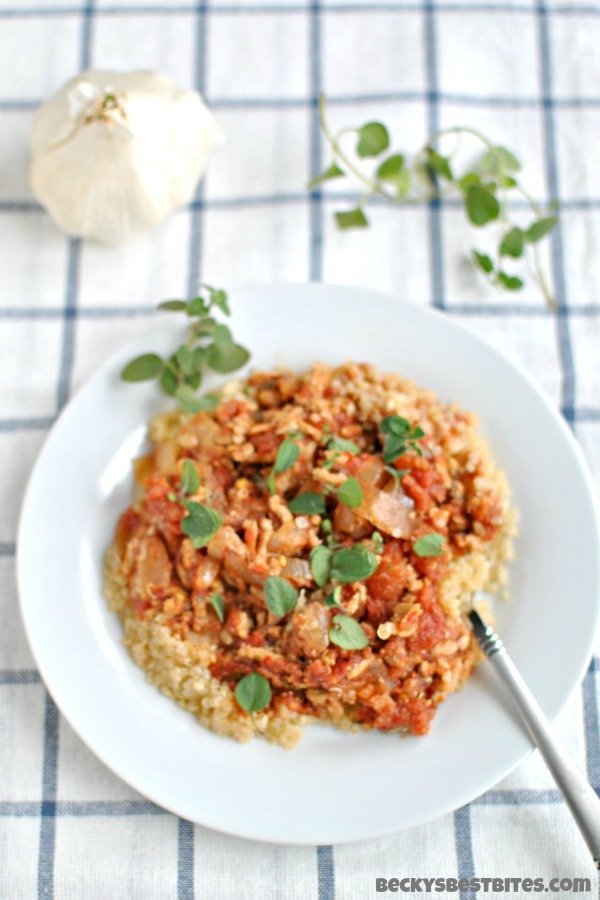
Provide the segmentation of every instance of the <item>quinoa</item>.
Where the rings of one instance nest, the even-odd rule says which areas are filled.
[[[517,525],[507,482],[478,431],[477,417],[396,375],[382,373],[372,365],[348,363],[335,369],[318,363],[307,374],[257,372],[246,381],[226,384],[213,411],[190,415],[176,409],[150,422],[151,454],[134,462],[139,496],[121,516],[105,564],[104,594],[123,624],[125,645],[150,682],[214,732],[245,742],[258,734],[289,749],[297,743],[306,724],[321,721],[346,729],[376,729],[385,732],[427,734],[437,705],[466,682],[480,658],[473,636],[462,618],[477,591],[507,593],[507,566]],[[311,552],[322,545],[335,549],[361,546],[375,561],[375,569],[364,580],[338,585],[339,609],[324,603],[336,584],[317,585],[310,563]],[[183,461],[192,461],[201,482],[192,500],[208,505],[222,516],[222,525],[205,546],[197,548],[180,527],[186,513],[179,499]],[[382,420],[397,415],[425,433],[389,465],[384,464]],[[254,671],[269,681],[273,700],[252,718],[236,702],[234,690],[241,677]],[[264,584],[271,575],[286,579],[298,592],[296,607],[281,617],[265,605]],[[331,640],[333,616],[342,614],[356,620],[365,635],[365,648],[343,649]],[[298,458],[269,484],[278,450],[286,438],[298,446]],[[320,514],[296,515],[288,507],[293,498],[308,492],[323,497]],[[360,485],[360,505],[351,507],[337,499],[337,491],[351,477]],[[428,558],[417,553],[419,539],[433,535],[444,539],[440,554]],[[223,622],[211,600],[216,593],[223,601]]]

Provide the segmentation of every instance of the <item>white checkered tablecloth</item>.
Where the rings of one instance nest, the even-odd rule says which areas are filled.
[[[600,4],[557,0],[330,0],[326,2],[223,0],[195,4],[186,0],[0,0],[0,900],[136,900],[262,898],[350,900],[375,896],[376,876],[590,877],[593,897],[599,892],[592,863],[565,806],[537,754],[474,803],[436,821],[381,840],[340,847],[288,848],[234,839],[178,819],[139,796],[97,761],[56,711],[33,664],[18,614],[14,570],[16,520],[28,472],[50,426],[69,397],[115,349],[152,326],[154,305],[163,297],[186,296],[201,279],[219,285],[314,279],[379,287],[423,305],[434,305],[499,348],[539,382],[573,427],[597,479],[600,475],[600,48]],[[193,203],[136,244],[111,250],[63,237],[34,200],[28,182],[28,132],[36,105],[85,67],[159,70],[205,95],[227,137]],[[561,199],[561,225],[550,241],[547,259],[559,304],[558,315],[549,313],[534,286],[509,297],[487,289],[462,260],[473,237],[457,204],[411,209],[374,206],[371,230],[341,233],[331,223],[334,200],[329,190],[308,195],[303,185],[328,162],[318,126],[316,99],[322,89],[329,95],[331,118],[342,126],[380,117],[392,126],[395,147],[413,149],[437,126],[474,124],[515,150],[524,161],[523,181],[540,200]],[[596,788],[600,788],[597,658],[558,721],[558,731]]]

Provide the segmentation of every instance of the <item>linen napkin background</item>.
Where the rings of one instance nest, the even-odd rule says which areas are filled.
[[[114,350],[157,324],[153,308],[164,297],[188,296],[200,280],[230,288],[240,284],[313,279],[383,288],[407,302],[436,306],[504,352],[535,378],[573,427],[597,481],[600,475],[600,170],[596,145],[600,136],[600,6],[594,3],[464,0],[385,2],[167,2],[163,0],[0,0],[0,473],[0,898],[153,900],[230,897],[343,900],[375,896],[376,876],[589,877],[596,897],[596,874],[577,830],[538,756],[533,754],[506,779],[474,803],[429,824],[383,839],[348,846],[289,848],[235,839],[177,819],[143,799],[102,766],[57,713],[35,669],[18,614],[14,572],[15,536],[18,512],[28,472],[53,420],[72,394]],[[74,74],[85,68],[156,69],[205,94],[226,136],[193,203],[133,245],[110,249],[64,237],[35,202],[28,181],[28,133],[35,108]],[[332,122],[341,127],[380,118],[390,126],[394,147],[411,153],[440,125],[472,124],[515,151],[523,163],[522,181],[539,200],[560,199],[560,225],[544,251],[559,306],[557,315],[549,312],[531,277],[524,291],[504,296],[486,287],[464,258],[470,245],[485,246],[454,202],[407,209],[375,204],[371,229],[340,233],[332,223],[332,211],[355,200],[349,182],[307,195],[304,184],[330,162],[318,128],[316,101],[321,89],[328,94]],[[600,788],[596,659],[558,721],[558,731],[596,788]]]

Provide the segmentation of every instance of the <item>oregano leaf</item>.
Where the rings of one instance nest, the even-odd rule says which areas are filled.
[[[235,690],[235,698],[242,709],[249,713],[259,712],[268,706],[272,698],[272,692],[269,681],[261,674],[252,672],[246,675],[237,683]]]
[[[181,491],[185,495],[191,495],[196,493],[200,486],[200,477],[194,464],[190,459],[185,459],[183,463],[180,484]]]
[[[181,384],[176,388],[175,395],[179,403],[186,413],[193,414],[202,410],[204,406],[202,399],[198,397],[193,388],[187,384]]]
[[[298,591],[285,579],[278,576],[269,576],[266,580],[264,589],[266,605],[270,612],[277,616],[281,617],[293,609],[296,605],[298,598]]]
[[[363,545],[357,545],[350,548],[343,548],[334,552],[331,562],[331,577],[344,583],[350,583],[363,580],[369,577],[376,571],[378,564],[377,557]]]
[[[214,343],[208,347],[207,354],[207,363],[212,369],[220,374],[227,374],[240,368],[246,364],[250,357],[248,350],[238,344],[231,344],[227,346],[219,346]]]
[[[500,245],[500,255],[517,258],[522,255],[524,247],[524,235],[521,229],[515,226],[508,231],[504,236]]]
[[[448,158],[443,156],[432,148],[429,148],[427,152],[427,160],[429,165],[437,175],[443,176],[446,180],[451,181],[453,180],[453,176]]]
[[[331,642],[343,649],[350,650],[360,650],[368,647],[369,641],[361,625],[354,619],[345,615],[338,614],[333,617],[333,626],[330,630],[329,635]]]
[[[415,554],[421,557],[435,557],[444,555],[443,545],[447,539],[444,536],[437,533],[432,533],[418,539],[413,546],[413,550]]]
[[[313,578],[318,587],[322,587],[329,582],[330,578],[332,555],[332,551],[323,545],[319,545],[310,552],[310,565]]]
[[[386,180],[395,181],[399,173],[404,167],[404,156],[400,154],[393,154],[382,162],[376,171],[376,177],[381,180]]]
[[[487,274],[491,273],[494,269],[494,265],[492,260],[489,255],[481,253],[475,250],[472,251],[473,258],[476,264],[481,270]]]
[[[363,495],[361,487],[358,481],[353,476],[349,476],[336,491],[337,500],[351,508],[356,508],[360,506],[363,499]]]
[[[163,302],[158,305],[158,309],[169,311],[183,311],[187,310],[188,305],[186,301],[180,300],[168,300]]]
[[[481,227],[498,217],[500,210],[500,205],[496,197],[486,188],[481,185],[473,184],[466,189],[465,196],[465,203],[468,216],[471,222],[476,226]]]
[[[361,206],[348,211],[338,211],[334,213],[335,218],[338,226],[341,229],[361,228],[368,227],[368,221]]]
[[[525,234],[527,241],[531,243],[534,243],[540,240],[555,228],[558,222],[558,218],[553,216],[544,218],[538,220],[532,224]]]
[[[296,496],[294,499],[289,502],[288,507],[293,514],[298,515],[312,515],[316,514],[320,515],[325,512],[325,501],[322,495],[310,492],[306,492]]]
[[[358,130],[358,140],[356,148],[357,155],[362,158],[375,157],[385,151],[389,145],[389,134],[386,127],[381,122],[368,122]]]
[[[212,606],[216,613],[218,618],[221,623],[224,621],[224,608],[222,595],[219,593],[217,593],[207,598],[207,602]]]
[[[512,276],[502,271],[498,273],[497,280],[505,289],[512,291],[521,289],[523,286],[523,280],[517,276]]]
[[[135,382],[154,379],[157,376],[163,367],[164,363],[160,356],[151,353],[141,355],[134,359],[124,367],[121,373],[121,378],[126,381]]]
[[[310,189],[314,188],[327,181],[345,176],[344,172],[334,161],[325,171],[308,182],[307,188]]]

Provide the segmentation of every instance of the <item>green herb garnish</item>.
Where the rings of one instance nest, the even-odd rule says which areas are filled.
[[[437,533],[432,533],[416,540],[412,548],[416,554],[421,557],[436,557],[444,555],[443,543],[447,540],[444,536]]]
[[[169,501],[178,503],[183,507],[187,514],[181,521],[181,529],[190,539],[194,547],[198,549],[206,545],[209,541],[218,531],[222,524],[222,517],[217,511],[201,503],[189,500],[189,496],[196,494],[199,489],[201,481],[194,463],[186,458],[183,463],[179,491],[177,495],[172,491],[167,494]]]
[[[222,526],[222,517],[217,511],[203,504],[193,501],[181,501],[188,513],[181,523],[181,529],[190,539],[196,549],[203,547],[213,538]]]
[[[331,180],[351,175],[368,188],[366,194],[355,208],[333,213],[340,229],[364,228],[370,225],[363,207],[372,196],[379,196],[395,203],[414,205],[455,196],[462,201],[469,223],[479,228],[498,222],[498,235],[494,257],[473,249],[471,254],[474,264],[494,287],[510,291],[519,290],[523,285],[523,279],[505,270],[505,261],[522,258],[529,252],[538,284],[549,306],[555,309],[555,302],[539,257],[537,243],[556,227],[558,220],[555,214],[556,202],[544,209],[517,180],[521,166],[514,154],[506,148],[496,144],[476,128],[464,125],[437,130],[416,153],[409,164],[404,155],[396,152],[384,157],[390,143],[388,130],[382,122],[373,121],[357,128],[342,127],[335,135],[331,130],[325,116],[325,96],[321,95],[319,108],[323,133],[333,153],[333,161],[325,171],[308,183],[309,190]],[[459,174],[453,170],[462,137],[477,141],[485,150],[474,163]],[[510,221],[510,194],[521,196],[529,206],[534,221],[525,230]],[[383,157],[374,174],[364,170],[360,160]],[[450,154],[440,152],[440,145],[449,138],[456,138],[456,146]],[[354,153],[344,145],[350,134],[355,136]]]
[[[333,455],[322,463],[322,467],[328,470],[332,469],[342,453],[349,453],[354,456],[360,452],[360,448],[352,441],[334,435],[330,435],[328,431],[324,433],[325,445],[328,450],[333,451]]]
[[[276,493],[275,475],[283,472],[290,468],[297,460],[299,456],[300,450],[297,444],[290,437],[286,437],[279,446],[273,468],[267,479],[267,484],[269,489],[272,494]]]
[[[365,546],[361,544],[351,548],[343,548],[334,552],[331,562],[330,577],[343,583],[350,583],[368,578],[376,571],[378,564],[377,557]]]
[[[200,477],[194,464],[191,460],[187,459],[183,463],[181,480],[180,483],[180,489],[184,495],[192,495],[196,493],[200,486]]]
[[[249,673],[242,678],[235,687],[235,697],[240,707],[249,713],[259,712],[269,705],[272,697],[272,693],[269,681],[263,675],[256,673]]]
[[[134,359],[121,371],[121,378],[126,381],[135,382],[157,378],[161,388],[167,395],[175,397],[186,412],[193,413],[213,408],[219,401],[213,393],[200,398],[196,393],[201,384],[205,369],[209,368],[220,374],[227,374],[245,365],[250,356],[249,352],[234,340],[229,328],[209,314],[216,310],[229,317],[230,311],[226,293],[222,290],[203,285],[201,289],[205,295],[197,296],[188,302],[181,300],[170,300],[160,304],[159,309],[174,312],[184,312],[190,320],[188,341],[180,346],[169,358],[164,359],[156,354],[145,354]]]
[[[332,555],[332,551],[323,545],[319,545],[312,550],[310,554],[310,565],[313,578],[318,587],[322,587],[326,585],[330,579]]]
[[[328,607],[341,607],[341,593],[342,589],[341,586],[337,586],[325,599],[325,605]]]
[[[368,639],[363,629],[359,623],[349,616],[339,614],[333,617],[333,625],[329,632],[330,641],[343,649],[350,650],[359,650],[363,649],[369,645]]]
[[[342,503],[351,508],[356,508],[361,505],[363,498],[362,490],[356,478],[349,476],[336,491],[337,499]]]
[[[407,419],[397,415],[384,417],[380,424],[380,430],[385,436],[385,445],[383,459],[385,463],[390,464],[405,453],[408,449],[412,449],[420,455],[423,453],[417,443],[420,438],[424,437],[424,430],[419,426],[412,427]]]
[[[352,441],[337,436],[333,436],[327,440],[327,448],[330,450],[337,451],[337,453],[342,453],[346,452],[355,455],[359,453],[360,449],[357,444]]]
[[[266,580],[264,590],[266,605],[270,612],[279,617],[283,616],[295,607],[298,599],[298,592],[286,579],[276,576],[269,576]]]
[[[383,552],[384,543],[382,535],[378,531],[374,531],[371,537],[373,553],[380,554]]]
[[[322,495],[309,492],[297,495],[294,499],[289,502],[288,506],[291,512],[297,515],[311,515],[315,514],[322,515],[325,511],[325,501]]]
[[[394,466],[386,464],[383,469],[394,478],[397,487],[400,480],[403,476],[410,473],[410,469],[398,470]]]
[[[224,622],[224,607],[222,595],[219,593],[217,593],[207,598],[207,602],[212,606],[220,622]]]

